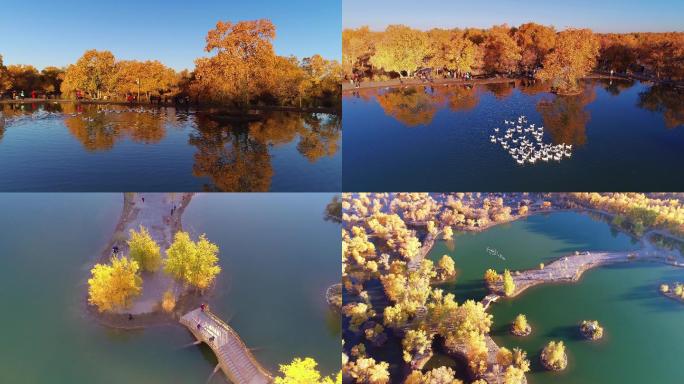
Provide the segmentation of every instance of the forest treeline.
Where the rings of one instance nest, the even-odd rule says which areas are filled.
[[[265,105],[307,107],[337,107],[340,101],[341,64],[335,60],[328,60],[319,55],[299,59],[293,56],[280,56],[275,53],[273,43],[277,30],[270,20],[263,19],[254,21],[228,22],[218,22],[215,28],[207,33],[205,50],[210,56],[195,59],[195,69],[177,72],[158,61],[119,60],[109,51],[87,50],[77,62],[64,68],[47,67],[40,71],[30,65],[3,65],[0,55],[0,95],[19,96],[59,96],[63,98],[83,98],[105,100],[156,99],[189,99],[196,102],[230,104],[238,106],[253,105]]]
[[[343,56],[342,65],[346,79],[371,78],[377,80],[399,77],[412,76],[421,69],[432,68],[433,76],[456,77],[468,75],[525,75],[552,81],[558,89],[577,90],[577,80],[593,70],[612,71],[619,74],[644,76],[659,80],[684,81],[684,32],[650,33],[599,34],[587,29],[568,29],[558,32],[553,27],[530,22],[516,27],[510,27],[506,24],[494,26],[488,29],[469,28],[465,29],[433,29],[425,31],[402,25],[390,25],[383,31],[372,31],[367,27],[343,30]]]

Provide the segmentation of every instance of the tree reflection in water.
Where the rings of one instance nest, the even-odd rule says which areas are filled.
[[[408,127],[412,127],[430,124],[440,104],[438,98],[435,94],[434,89],[430,87],[409,87],[405,88],[394,88],[377,95],[378,102],[386,114],[396,119]]]
[[[209,177],[214,185],[205,184],[203,188],[207,191],[268,191],[273,173],[270,156],[267,144],[249,135],[249,121],[243,121],[224,124],[212,119],[211,115],[198,114],[196,132],[190,134],[189,143],[197,147],[197,152],[194,156],[193,175],[200,177]]]
[[[596,80],[598,84],[602,85],[605,90],[609,93],[614,96],[619,96],[623,91],[630,88],[635,85],[636,82],[634,80],[618,79],[613,80],[607,79]]]
[[[298,138],[297,150],[312,163],[325,156],[332,157],[337,153],[341,134],[340,118],[336,115],[312,114],[305,115],[282,113],[269,115],[257,121],[234,119],[229,121],[217,119],[215,115],[199,113],[197,117],[197,130],[190,135],[189,143],[197,148],[193,170],[194,176],[211,178],[212,184],[204,184],[204,189],[208,191],[268,191],[274,174],[269,148],[291,143]]]
[[[450,110],[456,112],[462,112],[474,109],[479,103],[479,93],[473,86],[456,86],[454,87],[443,88],[443,90],[446,94],[445,97],[447,101],[447,104]]]
[[[684,126],[684,92],[672,86],[664,85],[654,85],[646,91],[639,94],[638,106],[649,111],[658,112],[662,114],[667,128],[675,128],[680,126]]]
[[[484,84],[484,88],[488,91],[492,93],[498,100],[502,100],[507,98],[512,94],[515,87],[515,82],[504,82],[500,83],[492,83]]]
[[[540,100],[537,105],[537,111],[541,114],[546,132],[550,134],[554,144],[558,144],[562,143],[580,146],[586,144],[586,126],[589,121],[591,116],[589,111],[584,108],[595,99],[596,95],[593,84],[586,83],[582,92],[578,95],[566,96],[556,95]]]
[[[98,151],[111,150],[116,142],[127,137],[135,142],[147,144],[159,143],[165,137],[165,125],[166,117],[158,111],[138,112],[130,112],[122,107],[102,106],[85,107],[77,104],[63,104],[62,111],[65,115],[64,122],[70,132],[84,147],[88,151]],[[70,116],[75,113],[81,113],[76,116]]]

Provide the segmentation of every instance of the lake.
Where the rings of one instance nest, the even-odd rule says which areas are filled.
[[[195,340],[182,326],[160,326],[138,331],[117,331],[100,325],[84,314],[83,307],[89,271],[114,229],[123,201],[122,194],[22,194],[0,194],[0,249],[3,265],[0,271],[3,341],[0,345],[0,381],[36,383],[205,383],[217,361],[207,346],[186,346]],[[288,363],[296,356],[314,357],[326,375],[340,370],[340,319],[327,306],[323,292],[329,284],[339,281],[340,271],[339,260],[340,226],[323,220],[323,211],[333,194],[212,194],[196,196],[186,210],[183,222],[185,229],[195,233],[205,232],[220,248],[222,272],[210,302],[214,311],[233,326],[262,363],[275,373],[280,363]],[[225,382],[221,373],[212,378],[212,383]]]
[[[631,191],[680,190],[684,189],[684,179],[675,176],[684,166],[684,92],[663,86],[651,86],[644,83],[621,80],[585,80],[581,94],[574,96],[557,96],[548,92],[548,87],[540,83],[524,84],[520,81],[507,83],[467,86],[463,85],[368,89],[345,93],[343,98],[344,154],[343,186],[347,191],[385,191],[392,190],[415,191],[492,190],[509,191],[529,190],[531,185],[538,191],[599,190],[627,190]],[[526,116],[528,123],[544,127],[541,139],[545,145],[572,145],[571,156],[561,160],[519,165],[501,145],[489,142],[495,128],[506,129],[505,120],[515,120],[522,115]]]
[[[223,114],[212,110],[198,110],[168,107],[150,108],[64,103],[41,104],[0,104],[0,191],[48,191],[103,192],[122,191],[339,191],[341,187],[341,127],[338,115],[313,113],[265,112],[249,118]]]
[[[661,295],[658,291],[659,284],[681,280],[684,275],[681,269],[652,263],[630,263],[603,267],[588,271],[578,283],[542,285],[534,287],[512,300],[501,300],[493,304],[490,310],[494,317],[492,335],[498,345],[510,348],[520,347],[527,351],[532,364],[532,370],[527,376],[530,383],[613,383],[636,382],[677,382],[683,377],[676,360],[684,351],[684,333],[680,329],[684,319],[682,304]],[[539,214],[478,233],[458,233],[452,242],[437,242],[429,257],[436,260],[444,254],[453,256],[459,273],[456,282],[441,285],[446,291],[454,293],[460,301],[470,298],[481,299],[485,293],[482,275],[487,268],[519,270],[538,267],[539,262],[547,262],[577,250],[601,250],[612,251],[636,249],[639,245],[627,235],[611,230],[610,226],[599,219],[573,212],[560,212],[548,214]],[[562,340],[566,344],[569,357],[569,367],[565,372],[555,373],[545,371],[538,362],[540,351],[549,340]],[[577,328],[580,321],[597,319],[604,326],[606,337],[598,342],[589,342],[580,338]],[[514,337],[508,333],[510,324],[518,313],[526,314],[533,328],[532,334],[527,337]],[[489,254],[486,247],[497,249],[505,260]],[[436,361],[445,360],[444,356],[437,356]]]

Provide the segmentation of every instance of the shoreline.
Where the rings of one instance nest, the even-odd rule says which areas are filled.
[[[116,105],[130,107],[173,107],[187,109],[191,108],[198,110],[219,109],[238,114],[247,114],[251,111],[262,111],[267,112],[271,111],[305,113],[317,113],[340,114],[342,107],[308,107],[278,106],[250,106],[245,109],[241,109],[231,106],[209,103],[202,104],[202,103],[181,104],[171,103],[154,103],[145,101],[130,103],[125,101],[109,100],[82,100],[60,99],[34,99],[27,98],[19,100],[5,99],[0,99],[0,105],[5,104],[24,104],[67,103],[91,105]]]
[[[516,82],[523,80],[536,81],[535,79],[523,76],[518,76],[514,77],[489,77],[469,80],[442,78],[427,82],[416,78],[395,79],[378,81],[369,81],[361,82],[358,88],[348,81],[342,81],[342,90],[343,94],[359,90],[383,88],[387,87],[392,88],[410,86],[440,86],[463,85],[477,85],[496,84]],[[669,82],[633,76],[628,76],[615,74],[611,75],[598,72],[593,72],[581,78],[584,79],[602,79],[632,81],[649,82],[656,84],[661,83],[665,84]],[[673,83],[674,86],[681,88],[681,84]]]

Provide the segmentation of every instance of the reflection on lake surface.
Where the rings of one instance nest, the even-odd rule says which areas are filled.
[[[0,123],[0,190],[9,191],[33,190],[96,191],[144,190],[149,191],[181,190],[234,191],[332,191],[341,189],[341,128],[339,116],[331,114],[274,112],[247,116],[224,115],[216,111],[200,111],[171,108],[130,108],[121,106],[65,104],[2,104]]]
[[[345,94],[343,102],[345,135],[344,164],[345,190],[383,191],[388,190],[521,190],[532,184],[539,190],[561,191],[568,190],[680,190],[684,185],[684,179],[671,177],[684,165],[684,93],[668,86],[650,86],[640,82],[619,80],[586,80],[579,95],[561,96],[550,94],[548,85],[540,82],[515,81],[481,85],[443,85],[359,90]],[[504,126],[504,120],[511,120],[525,114],[531,123],[544,127],[544,142],[573,145],[573,157],[560,163],[552,162],[521,166],[512,161],[506,152],[489,143],[489,136],[494,128]]]

